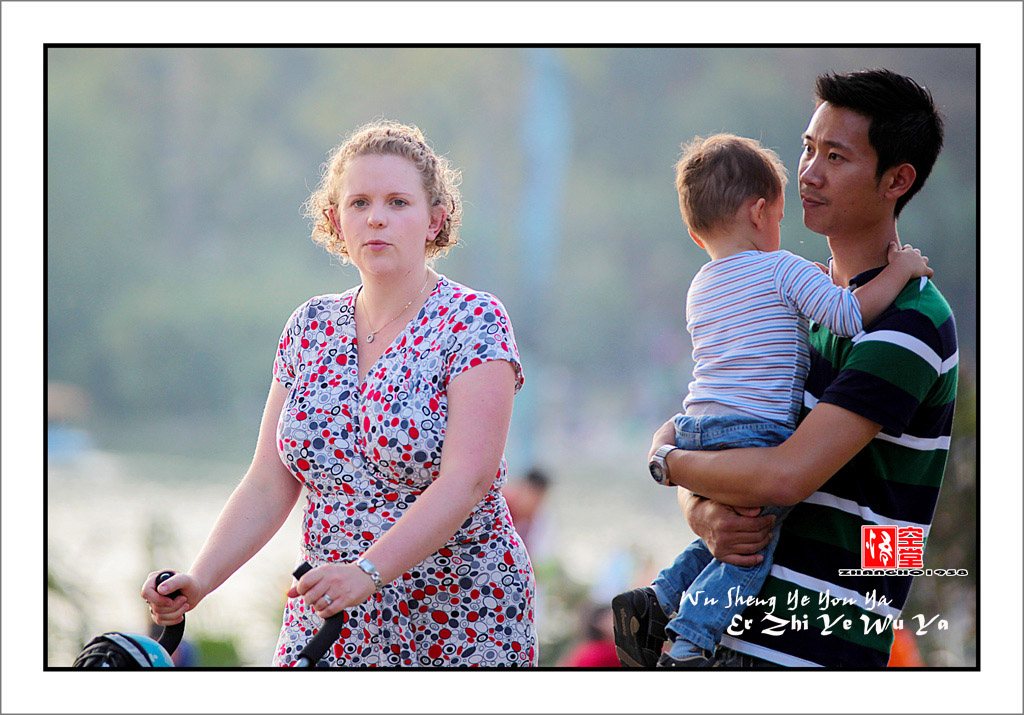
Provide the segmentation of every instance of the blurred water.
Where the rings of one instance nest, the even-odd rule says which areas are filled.
[[[243,465],[200,459],[96,451],[88,453],[74,463],[49,466],[47,499],[49,567],[80,602],[86,616],[84,624],[65,599],[49,594],[48,664],[55,666],[69,665],[82,646],[81,640],[108,630],[147,633],[148,612],[138,593],[147,574],[157,568],[187,569],[201,547],[220,510],[244,469]],[[626,474],[608,464],[622,464],[618,459],[595,464],[576,462],[562,470],[552,470],[553,482],[548,503],[549,542],[543,551],[560,562],[572,581],[589,586],[592,599],[606,602],[617,591],[646,581],[693,538],[675,507],[674,491],[656,487],[642,472]],[[245,665],[268,665],[276,642],[284,599],[301,540],[301,499],[284,526],[267,546],[187,617],[186,638],[197,633],[234,639]],[[538,624],[543,642],[545,629],[562,632],[568,624],[545,621],[542,607]]]
[[[188,569],[246,465],[207,459],[90,451],[71,463],[49,463],[47,521],[49,571],[68,589],[70,599],[49,593],[48,664],[69,666],[87,638],[109,630],[147,633],[148,612],[138,593],[147,574],[157,568]],[[538,552],[561,566],[554,571],[571,584],[541,580],[537,617],[542,665],[551,665],[557,646],[577,637],[578,619],[564,595],[582,586],[592,602],[605,603],[618,591],[645,584],[694,538],[678,511],[674,491],[654,485],[635,458],[644,447],[629,440],[613,448],[606,439],[601,450],[585,443],[577,452],[556,455],[547,467],[553,479],[547,503],[547,541]],[[186,637],[200,635],[234,640],[244,665],[269,666],[277,638],[283,605],[301,538],[301,499],[283,527],[267,546],[187,617]],[[936,593],[934,580],[918,579],[907,613],[940,613],[952,625],[946,632],[933,629],[919,643],[931,665],[962,667],[976,663],[973,649],[975,605],[972,592]],[[538,563],[540,573],[552,572]]]
[[[146,633],[149,627],[148,611],[138,593],[147,574],[157,567],[188,569],[240,475],[238,467],[206,461],[94,452],[71,466],[51,467],[48,476],[48,552],[50,569],[75,590],[88,618],[86,625],[91,636],[110,630]],[[186,637],[202,632],[215,637],[234,636],[245,664],[268,665],[272,656],[286,589],[298,554],[299,510],[297,506],[283,528],[261,551],[187,617]],[[69,665],[82,644],[75,642],[75,616],[63,601],[50,594],[49,599],[51,629],[48,640],[48,663],[55,666]],[[152,550],[147,549],[147,541],[158,540]]]

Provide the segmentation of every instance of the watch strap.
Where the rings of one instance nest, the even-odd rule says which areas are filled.
[[[657,465],[663,478],[658,482],[665,486],[671,486],[669,479],[669,471],[667,461],[668,454],[679,448],[673,444],[665,444],[658,448],[652,457],[652,461]]]
[[[663,461],[667,460],[667,455],[672,451],[680,448],[673,444],[664,444],[656,450],[655,455]]]
[[[384,584],[377,568],[371,561],[364,556],[360,556],[355,562],[355,566],[372,578],[376,591],[379,592],[383,590]]]

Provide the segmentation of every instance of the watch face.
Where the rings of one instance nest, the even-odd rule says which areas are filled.
[[[665,484],[665,476],[662,468],[656,461],[651,461],[649,464],[649,468],[651,475],[658,484]]]

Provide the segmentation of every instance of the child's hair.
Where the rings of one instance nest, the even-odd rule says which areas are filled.
[[[330,152],[328,159],[324,165],[318,186],[303,206],[307,216],[313,221],[312,240],[346,262],[348,258],[344,241],[326,212],[329,207],[337,207],[337,193],[345,170],[350,162],[357,157],[369,155],[395,155],[408,159],[420,174],[430,206],[443,206],[446,210],[446,217],[436,237],[427,248],[427,259],[444,254],[458,242],[458,230],[462,216],[462,205],[459,187],[461,176],[445,157],[437,154],[428,144],[419,128],[387,120],[378,120],[359,127]]]
[[[787,181],[787,172],[777,153],[752,139],[722,133],[704,137],[696,137],[682,144],[682,154],[676,165],[676,186],[683,218],[690,230],[698,234],[704,234],[731,218],[743,203],[751,198],[765,198],[770,204],[781,196]]]

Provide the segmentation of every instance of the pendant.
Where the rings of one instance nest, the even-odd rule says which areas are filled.
[[[374,339],[374,335],[372,334],[371,334],[367,336],[366,341],[366,342],[371,343],[372,343]]]

